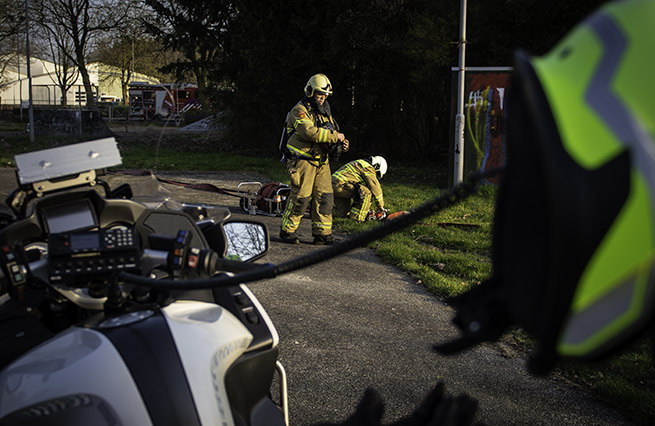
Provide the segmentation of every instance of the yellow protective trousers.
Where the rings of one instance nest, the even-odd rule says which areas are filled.
[[[361,222],[365,221],[371,207],[372,199],[372,193],[369,188],[363,185],[342,182],[337,179],[333,179],[334,203],[333,215],[337,217],[344,217],[348,216],[352,219]]]
[[[298,228],[302,218],[309,207],[313,235],[332,235],[332,210],[334,199],[331,178],[331,172],[329,164],[317,164],[317,162],[294,158],[286,162],[290,178],[290,192],[285,211],[282,217],[281,230],[293,234]]]

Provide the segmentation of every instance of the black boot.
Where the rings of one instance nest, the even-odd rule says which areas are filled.
[[[280,238],[284,243],[295,244],[299,244],[300,242],[298,237],[295,233],[290,233],[283,230],[281,230],[280,233]]]
[[[331,245],[338,241],[331,235],[315,235],[314,237],[313,244],[316,245]]]

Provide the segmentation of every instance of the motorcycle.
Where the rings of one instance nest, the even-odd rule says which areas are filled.
[[[267,228],[259,222],[231,219],[228,209],[208,213],[206,205],[181,205],[151,193],[135,197],[129,184],[112,189],[102,178],[109,168],[122,163],[114,138],[108,138],[15,156],[18,187],[5,201],[10,211],[0,213],[0,426],[82,424],[107,425],[289,425],[286,373],[278,358],[279,335],[261,304],[245,284],[282,275],[328,260],[402,229],[476,192],[480,178],[471,179],[411,211],[335,244],[276,265],[253,263],[270,249]],[[398,425],[465,424],[476,410],[470,398],[447,398],[440,382],[413,415],[401,420]],[[341,425],[379,425],[382,412],[381,397],[369,388],[353,415]]]
[[[4,213],[0,238],[0,363],[0,425],[51,425],[72,424],[121,425],[289,425],[285,370],[277,358],[279,334],[254,294],[237,277],[267,267],[253,263],[270,249],[267,228],[259,222],[232,220],[227,209],[197,222],[188,212],[203,207],[164,208],[133,200],[126,186],[113,191],[100,179],[109,167],[120,165],[120,155],[113,137],[16,156],[18,189],[6,200],[14,215],[10,219]],[[271,391],[276,376],[279,398],[274,402]]]

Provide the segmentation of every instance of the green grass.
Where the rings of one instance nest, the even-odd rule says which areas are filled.
[[[465,200],[392,235],[371,244],[372,248],[387,262],[400,268],[412,276],[438,297],[445,297],[459,294],[480,284],[491,274],[491,236],[496,188],[492,186],[482,186],[479,192]],[[586,387],[592,394],[639,424],[655,424],[655,362],[643,341],[619,356],[598,364],[563,364],[557,371],[558,375]],[[263,159],[223,153],[193,153],[162,150],[159,154],[157,170],[218,170],[255,171],[275,181],[288,182],[285,168],[275,159]],[[393,211],[409,210],[440,194],[445,174],[434,171],[439,169],[432,165],[424,167],[392,167],[382,182],[386,207]],[[154,167],[154,149],[134,148],[123,153],[124,169],[150,169]],[[9,146],[0,145],[0,165],[12,165],[14,154],[47,147],[42,143],[30,144],[19,138],[9,140]],[[376,226],[375,222],[356,223],[346,219],[335,219],[335,226],[342,232],[353,234]],[[534,342],[519,330],[512,330],[507,334],[519,346],[526,349],[531,348]]]
[[[288,176],[285,168],[279,161],[224,153],[185,153],[165,151],[160,151],[155,165],[155,149],[133,149],[122,153],[123,169],[152,169],[156,166],[157,170],[225,171],[254,171],[262,174],[272,180],[288,183]]]
[[[636,424],[650,425],[655,424],[655,360],[652,353],[653,347],[652,336],[648,339],[642,339],[624,350],[621,354],[599,362],[591,363],[564,363],[558,370],[559,374],[577,383],[581,383],[587,388],[598,398],[622,412]]]
[[[22,132],[26,132],[27,126],[26,121],[27,123],[27,119],[25,119],[25,122],[15,121],[8,121],[4,120],[0,122],[0,130],[3,131]]]
[[[406,271],[423,284],[429,290],[439,296],[454,296],[480,284],[491,272],[490,249],[490,239],[493,217],[496,188],[491,186],[481,187],[479,192],[465,200],[421,221],[413,226],[370,244],[385,261]],[[387,182],[383,181],[385,205],[392,212],[409,210],[440,194],[441,190],[426,184],[405,184],[397,182]],[[335,219],[335,224],[340,230],[352,234],[374,226],[374,222],[358,224],[348,219]]]

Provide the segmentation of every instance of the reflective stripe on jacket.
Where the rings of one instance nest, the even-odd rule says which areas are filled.
[[[333,184],[346,183],[363,185],[369,188],[375,199],[377,205],[380,209],[384,208],[383,192],[374,168],[367,160],[358,159],[350,162],[344,165],[332,174],[332,178]]]
[[[300,100],[291,111],[287,123],[287,133],[291,134],[287,143],[287,147],[291,153],[300,158],[319,162],[323,163],[327,162],[328,144],[338,142],[338,127],[332,117],[324,115],[313,109],[306,100]]]

